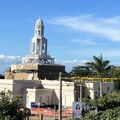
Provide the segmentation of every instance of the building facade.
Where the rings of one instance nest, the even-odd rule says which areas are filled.
[[[35,103],[35,105],[48,104],[59,104],[59,89],[60,85],[58,80],[11,80],[13,79],[9,80],[1,79],[0,82],[0,91],[5,91],[6,93],[8,89],[9,90],[12,91],[13,95],[13,97],[16,96],[22,96],[21,104],[26,107],[31,108],[31,103]],[[62,81],[62,106],[67,107],[69,106],[70,107],[72,106],[72,102],[81,100],[80,99],[80,95],[82,92],[82,98],[88,98],[88,95],[90,99],[99,98],[99,82],[84,82],[82,85],[82,91],[79,90],[81,90],[80,87],[81,87],[79,83],[76,84],[75,82],[68,82]],[[102,91],[103,95],[113,92],[113,83],[109,82],[103,82],[102,85]]]
[[[46,79],[44,78],[51,79],[57,79],[58,77],[58,73],[60,72],[65,73],[65,67],[64,65],[56,64],[54,58],[53,58],[49,55],[47,50],[48,42],[44,35],[44,25],[42,20],[40,19],[38,19],[35,24],[34,31],[34,35],[30,43],[30,54],[29,54],[22,59],[22,64],[15,64],[11,65],[11,66],[10,70],[5,73],[5,79],[25,80],[29,79],[33,80]]]

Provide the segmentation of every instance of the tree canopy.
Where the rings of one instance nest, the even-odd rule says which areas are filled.
[[[110,62],[109,60],[103,60],[103,56],[98,56],[100,57],[93,56],[93,61],[91,62],[87,62],[86,65],[91,68],[91,70],[95,72],[98,77],[102,77],[106,71],[110,70],[111,69],[111,65],[110,64],[109,66]]]
[[[89,103],[91,111],[88,113],[84,115],[83,116],[80,120],[119,120],[120,118],[120,92],[115,92],[110,94],[109,94],[98,99],[90,100]],[[96,114],[95,110],[97,107],[98,111]]]
[[[83,66],[78,65],[78,66],[73,67],[72,70],[70,74],[73,76],[86,77],[91,77],[95,76],[100,78],[101,77],[105,77],[112,76],[112,74],[114,71],[111,70],[112,67],[111,68],[110,62],[109,60],[105,60],[104,61],[103,56],[100,56],[96,57],[98,56],[93,56],[93,61],[85,63],[85,65]],[[120,72],[118,74],[118,72],[117,70],[114,74],[114,75],[116,74],[118,75]],[[111,72],[110,74],[110,69],[111,71]]]
[[[21,110],[20,102],[21,98],[22,97],[14,97],[13,99],[12,94],[12,92],[10,91],[4,92],[6,91],[2,91],[1,93],[0,91],[0,120],[25,120],[26,116],[26,112],[25,110]]]
[[[92,73],[89,67],[87,66],[78,66],[80,65],[73,67],[73,68],[71,72],[72,77],[73,76],[77,76],[81,77],[90,76],[92,75]]]

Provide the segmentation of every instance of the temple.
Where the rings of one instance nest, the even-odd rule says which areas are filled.
[[[32,80],[49,79],[58,79],[58,73],[60,72],[65,73],[65,65],[55,64],[55,60],[51,56],[47,54],[47,44],[48,46],[47,40],[44,36],[44,25],[42,20],[40,19],[38,19],[35,24],[34,31],[34,35],[30,43],[30,54],[22,58],[22,64],[12,64],[10,70],[5,72],[5,79],[23,80]]]
[[[47,40],[44,36],[44,25],[42,20],[40,19],[38,19],[35,24],[34,33],[34,35],[31,41],[30,48],[30,55],[28,55],[22,59],[22,63],[25,64],[54,64],[54,58],[53,58],[49,55],[47,53]]]

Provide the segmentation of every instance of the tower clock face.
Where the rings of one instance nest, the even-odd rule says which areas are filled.
[[[34,54],[35,50],[35,43],[33,41],[32,46],[32,51]]]

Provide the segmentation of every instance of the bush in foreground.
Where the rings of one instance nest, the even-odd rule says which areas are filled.
[[[102,97],[96,100],[90,100],[89,103],[92,110],[88,113],[87,113],[79,120],[120,120],[120,92],[114,92],[116,93],[112,93],[108,95]],[[98,111],[96,114],[95,110],[97,106],[98,110]]]

